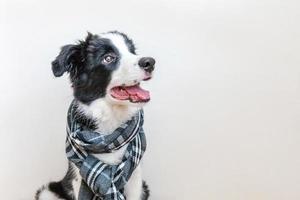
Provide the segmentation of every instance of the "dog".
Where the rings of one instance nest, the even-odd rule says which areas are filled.
[[[155,59],[151,57],[143,57],[138,55],[133,41],[125,34],[117,31],[112,31],[96,35],[98,34],[88,33],[87,37],[75,44],[71,44],[63,46],[59,54],[52,63],[52,70],[55,77],[59,77],[66,73],[70,74],[69,75],[74,97],[77,103],[77,108],[83,120],[91,120],[93,124],[93,130],[110,134],[122,124],[132,118],[151,99],[148,91],[141,88],[140,82],[151,80],[155,66]],[[69,162],[68,171],[62,180],[57,182],[51,182],[43,186],[36,192],[35,200],[56,200],[60,199],[69,200],[74,200],[78,199],[79,189],[82,179],[78,169],[73,163]],[[124,193],[127,200],[147,200],[149,196],[149,190],[147,185],[142,178],[142,170],[139,164],[133,172],[130,178],[124,188]],[[106,153],[94,154],[98,159],[111,165],[116,165],[120,163],[127,145],[111,153]]]

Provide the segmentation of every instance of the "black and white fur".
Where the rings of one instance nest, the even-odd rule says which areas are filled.
[[[91,120],[95,126],[95,130],[109,134],[123,123],[131,118],[145,103],[133,103],[127,100],[123,101],[115,99],[109,94],[111,88],[122,85],[128,86],[140,83],[141,81],[150,79],[154,68],[154,62],[151,70],[141,67],[139,62],[142,57],[136,54],[135,46],[132,41],[125,34],[115,31],[97,35],[89,33],[85,40],[81,41],[77,44],[63,46],[60,53],[52,63],[52,68],[53,72],[56,77],[62,76],[65,72],[69,73],[74,93],[74,98],[78,99],[78,111],[82,116],[83,119]],[[60,182],[52,182],[39,189],[36,194],[36,200],[56,200],[60,199],[71,200],[76,200],[78,195],[81,179],[78,169],[71,162],[66,175]],[[148,187],[142,179],[142,171],[139,165],[133,173],[125,187],[125,195],[127,200],[144,200],[148,199],[149,193]],[[95,154],[100,160],[110,164],[117,164],[121,161],[126,145],[113,153]]]

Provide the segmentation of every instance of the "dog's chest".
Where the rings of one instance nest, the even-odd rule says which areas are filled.
[[[82,105],[80,109],[88,116],[92,117],[95,121],[97,127],[96,131],[100,132],[103,134],[111,134],[115,130],[123,123],[130,119],[140,109],[136,107],[130,108],[119,107],[121,106],[112,107],[108,106],[103,100],[99,99],[94,102],[88,106]],[[126,149],[128,145],[124,145],[121,149],[110,153],[94,154],[93,155],[103,162],[114,165],[120,163]]]
[[[100,160],[108,164],[114,165],[119,164],[122,160],[122,158],[126,149],[128,145],[128,143],[121,148],[113,152],[108,153],[94,154],[92,154]],[[117,122],[116,121],[105,123],[103,121],[99,124],[101,124],[96,131],[97,131],[108,134],[112,133],[117,127],[121,125],[121,121]]]
[[[108,164],[113,165],[119,164],[122,160],[122,158],[126,149],[128,145],[127,143],[126,145],[125,145],[121,148],[119,150],[109,153],[94,154],[92,154],[100,160]]]

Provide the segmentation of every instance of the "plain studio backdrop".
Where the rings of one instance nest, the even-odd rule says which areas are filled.
[[[0,50],[0,92],[1,96],[0,129],[0,151],[1,155],[0,180],[0,199],[11,200],[26,200],[33,199],[33,194],[38,187],[51,180],[58,180],[64,175],[66,168],[66,159],[64,151],[66,116],[67,109],[72,98],[68,77],[54,78],[50,63],[58,54],[60,47],[84,38],[88,32],[99,33],[111,30],[119,30],[125,32],[135,40],[139,54],[155,57],[157,61],[155,78],[144,86],[151,91],[152,100],[145,109],[145,129],[148,140],[148,149],[143,159],[144,176],[151,188],[151,200],[300,200],[300,66],[300,36],[299,19],[300,2],[296,0],[251,0],[147,1],[96,1],[28,0],[24,1],[9,0],[0,2],[0,21],[1,25]]]

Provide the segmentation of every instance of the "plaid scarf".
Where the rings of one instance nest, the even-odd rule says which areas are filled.
[[[82,178],[78,200],[125,200],[124,191],[124,187],[141,159],[146,148],[146,140],[142,126],[143,124],[143,110],[139,111],[132,119],[123,124],[112,133],[110,134],[104,134],[100,132],[94,132],[87,121],[80,119],[82,118],[77,111],[77,106],[74,100],[69,108],[68,115],[66,149],[67,158],[78,167]],[[103,162],[91,154],[94,153],[108,153],[119,149],[128,143],[127,148],[121,162],[117,165],[111,165]]]

